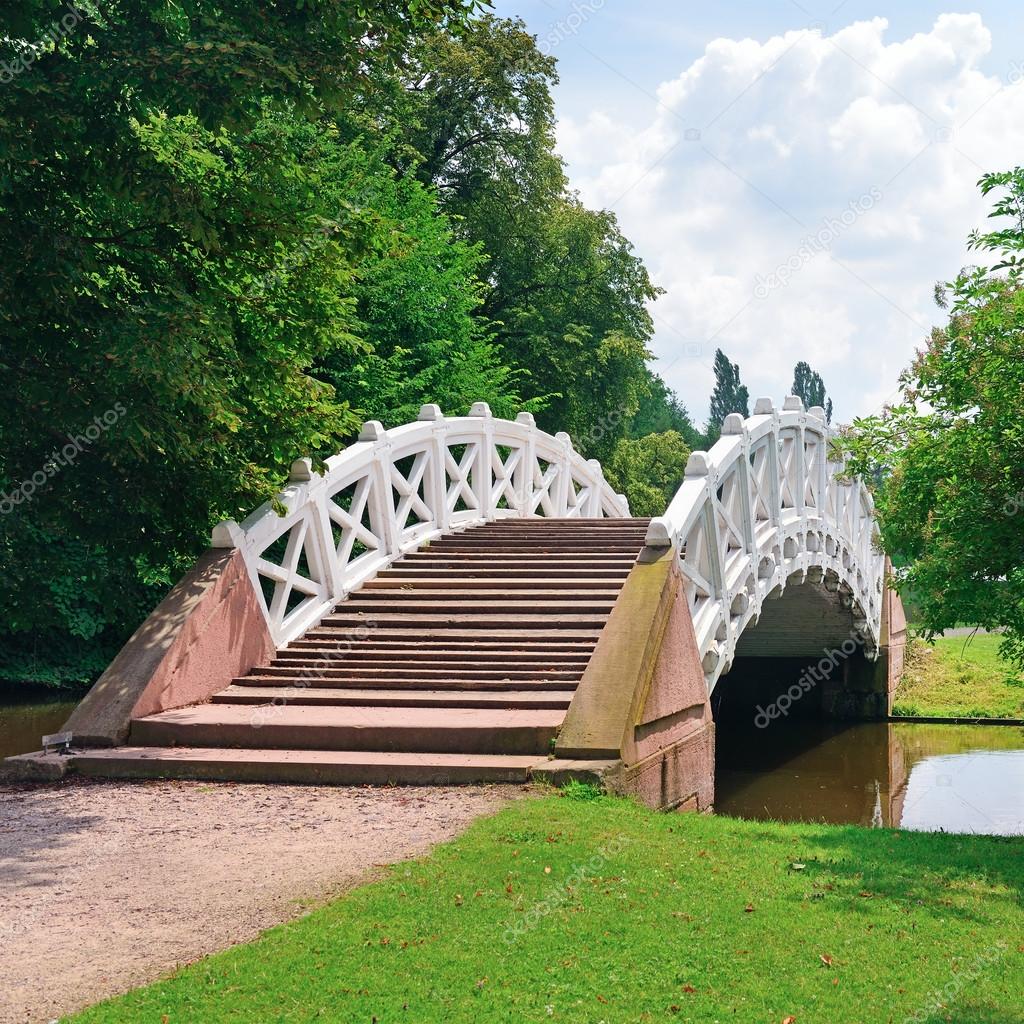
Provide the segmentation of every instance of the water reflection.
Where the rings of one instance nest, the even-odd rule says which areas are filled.
[[[77,702],[73,700],[54,698],[45,698],[41,700],[38,694],[18,696],[4,693],[0,698],[0,759],[12,755],[39,750],[41,737],[58,731],[67,719]]]
[[[717,735],[716,811],[748,818],[893,826],[922,830],[1024,835],[1024,729],[1010,727],[875,723],[838,724],[806,719],[776,722],[766,729],[721,727]]]

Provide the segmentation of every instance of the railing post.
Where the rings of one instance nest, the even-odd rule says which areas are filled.
[[[372,531],[380,539],[383,552],[391,558],[399,552],[399,528],[397,523],[391,473],[391,446],[381,422],[372,420],[364,423],[358,438],[360,442],[374,444],[371,472],[372,482],[368,503]]]
[[[472,486],[476,494],[481,515],[485,522],[494,519],[494,510],[492,475],[493,431],[492,413],[487,403],[477,402],[472,407],[468,416],[480,418],[480,439],[473,472]]]
[[[772,528],[777,530],[781,520],[782,505],[779,448],[780,436],[778,415],[770,398],[758,398],[755,405],[754,415],[771,415],[773,422],[768,436],[767,453],[767,473],[769,494],[767,500],[769,520]]]
[[[749,459],[750,449],[749,435],[745,427],[743,417],[739,414],[729,414],[722,425],[722,436],[739,436],[741,440],[741,454],[739,460],[740,465],[737,471],[737,480],[742,502],[741,527],[745,549],[749,553],[753,553],[755,549],[754,522],[754,508],[750,478],[751,468]]]
[[[517,469],[518,478],[516,484],[516,490],[520,503],[519,516],[524,519],[533,515],[531,507],[536,473],[536,434],[537,430],[534,415],[524,411],[518,414],[515,422],[524,426],[526,435],[519,467]]]
[[[566,517],[568,513],[568,491],[571,481],[570,453],[572,446],[571,437],[565,432],[560,432],[555,435],[556,440],[560,442],[560,450],[558,464],[558,476],[555,482],[556,491],[553,497],[553,503],[555,510],[555,516],[561,518]]]
[[[447,503],[447,481],[445,469],[445,418],[437,404],[425,404],[421,408],[417,418],[421,422],[429,422],[431,426],[431,437],[429,445],[429,463],[424,476],[424,495],[433,515],[436,528],[443,533],[449,529],[450,519]]]
[[[339,599],[341,592],[341,578],[327,504],[325,478],[313,472],[311,458],[302,458],[293,462],[290,469],[289,483],[306,488],[307,503],[312,506],[308,527],[312,529],[314,549],[317,554],[310,567],[311,572],[319,576],[318,582],[321,586],[323,599]]]
[[[586,507],[583,514],[589,517],[602,517],[602,499],[601,486],[603,479],[603,470],[599,460],[593,459],[587,463],[593,475]]]
[[[794,503],[794,509],[803,524],[806,518],[805,510],[806,504],[805,493],[807,480],[805,462],[805,433],[802,422],[796,429],[793,453],[790,470],[791,476],[790,484]],[[798,396],[788,396],[784,402],[784,412],[800,412],[802,421],[804,411],[804,404]]]

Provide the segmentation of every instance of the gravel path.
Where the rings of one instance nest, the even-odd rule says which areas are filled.
[[[310,906],[366,880],[382,865],[423,854],[432,844],[455,836],[476,817],[523,793],[520,787],[401,788],[389,789],[212,784],[189,782],[115,783],[77,780],[48,787],[0,786],[0,1023],[45,1022],[158,977],[205,954],[250,939],[269,926],[302,914]]]

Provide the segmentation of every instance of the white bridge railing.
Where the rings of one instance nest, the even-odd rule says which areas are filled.
[[[692,618],[709,692],[734,659],[737,640],[747,625],[759,617],[764,600],[780,595],[789,580],[821,582],[852,609],[854,626],[868,657],[877,658],[884,577],[884,555],[877,546],[872,497],[859,480],[841,477],[842,466],[828,461],[830,432],[820,406],[805,412],[800,398],[789,397],[780,413],[774,409],[770,399],[759,399],[750,419],[734,414],[726,418],[720,439],[710,451],[691,454],[684,481],[664,515],[650,522],[647,545],[674,548],[686,582]]]
[[[313,473],[308,458],[294,462],[289,485],[274,502],[265,503],[240,525],[233,521],[222,522],[213,531],[212,546],[241,549],[274,639],[280,646],[301,635],[351,591],[401,555],[446,532],[505,517],[617,517],[630,515],[626,498],[613,492],[596,460],[586,461],[574,450],[568,434],[550,435],[538,429],[531,414],[522,412],[514,422],[493,418],[485,403],[477,403],[467,417],[445,417],[436,405],[424,405],[416,422],[386,431],[378,421],[366,422],[357,442],[327,461],[324,475]]]

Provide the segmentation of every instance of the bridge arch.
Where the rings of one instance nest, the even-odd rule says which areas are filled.
[[[694,452],[687,463],[685,479],[664,515],[651,521],[646,538],[648,548],[672,548],[683,578],[708,693],[732,666],[744,631],[760,620],[767,602],[799,584],[819,585],[850,611],[851,628],[867,659],[877,658],[881,639],[885,559],[878,542],[871,495],[859,479],[847,477],[830,451],[830,430],[820,406],[805,410],[800,399],[790,396],[779,411],[768,398],[758,399],[752,417],[727,416],[720,439],[708,452]]]

